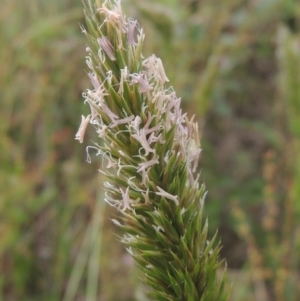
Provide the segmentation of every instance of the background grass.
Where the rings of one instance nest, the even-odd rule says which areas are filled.
[[[270,0],[224,0],[166,0],[162,1],[130,0],[124,2],[127,14],[139,20],[146,33],[145,57],[155,52],[163,60],[167,74],[178,95],[183,99],[184,110],[196,115],[199,123],[203,150],[201,160],[202,177],[209,191],[206,208],[212,233],[218,228],[223,244],[222,256],[228,260],[229,279],[234,282],[231,300],[255,300],[260,301],[299,300],[300,210],[300,8],[296,1]],[[117,230],[109,220],[115,213],[102,204],[101,177],[96,173],[102,162],[86,163],[85,147],[74,140],[81,116],[89,111],[83,104],[81,93],[90,86],[85,70],[85,41],[78,25],[84,22],[81,1],[3,0],[0,5],[0,217],[0,301],[23,300],[67,301],[76,300],[146,300],[131,258],[126,253],[114,234]]]

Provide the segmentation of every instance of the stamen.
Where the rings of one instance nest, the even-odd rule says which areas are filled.
[[[142,128],[138,134],[135,134],[131,136],[136,139],[142,146],[142,147],[145,151],[145,156],[147,156],[150,152],[154,153],[155,151],[155,150],[151,148],[146,137],[145,130],[143,129]]]
[[[179,205],[178,197],[177,195],[175,196],[170,194],[158,186],[157,185],[157,190],[158,188],[159,192],[154,192],[158,195],[164,197],[173,201],[174,201],[177,206]]]
[[[152,90],[153,88],[153,84],[150,84],[146,75],[141,73],[137,74],[136,73],[134,74],[130,74],[130,75],[132,79],[132,84],[134,84],[138,83],[139,85],[139,93],[144,93]]]
[[[115,55],[114,54],[114,48],[113,46],[108,39],[104,36],[102,37],[97,39],[99,45],[110,59],[110,60],[115,61],[116,59]]]
[[[158,156],[155,157],[155,158],[149,161],[140,163],[138,164],[139,168],[137,171],[138,172],[143,171],[141,170],[145,170],[150,167],[156,164],[159,164]]]
[[[125,191],[125,193],[121,188],[119,189],[122,195],[123,203],[123,209],[119,209],[122,211],[125,211],[127,209],[132,210],[132,208],[130,206],[131,200],[129,196],[129,187],[127,187]]]
[[[126,81],[128,74],[128,70],[126,66],[124,69],[121,69],[121,75],[119,87],[118,94],[119,94],[123,95],[124,91],[124,81]]]
[[[95,89],[95,90],[99,89],[101,85],[100,85],[97,75],[94,73],[89,72],[88,75]]]
[[[134,45],[135,43],[134,39],[135,29],[137,28],[137,24],[138,24],[136,20],[130,19],[128,21],[127,39],[129,45]]]
[[[121,119],[115,120],[113,120],[111,125],[108,127],[112,128],[116,127],[121,124],[125,124],[129,123],[134,119],[134,115],[132,115],[132,116]]]
[[[75,140],[79,140],[80,143],[83,143],[83,141],[86,129],[88,124],[89,124],[91,115],[89,115],[86,117],[85,118],[82,114],[82,119],[81,124],[78,131],[75,136]]]

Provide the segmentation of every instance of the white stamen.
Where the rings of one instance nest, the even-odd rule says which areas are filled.
[[[166,82],[169,82],[169,80],[166,75],[165,72],[162,62],[160,58],[156,58],[157,68],[159,72],[160,77],[163,84]]]
[[[138,24],[136,20],[129,19],[128,22],[127,39],[129,45],[134,45],[135,43],[134,39],[135,29],[136,29]]]
[[[158,156],[155,157],[155,158],[149,161],[140,163],[138,165],[140,168],[136,171],[139,172],[143,170],[145,170],[150,167],[154,165],[159,163]]]
[[[116,60],[116,58],[114,54],[114,48],[113,46],[108,39],[104,36],[102,37],[97,39],[99,45],[103,50],[112,62]]]
[[[128,80],[127,79],[128,74],[128,70],[126,66],[124,69],[121,69],[121,75],[120,82],[119,86],[118,93],[119,94],[123,95],[124,91],[124,81]]]
[[[115,120],[113,120],[111,125],[108,127],[112,128],[116,127],[121,124],[125,124],[129,123],[134,119],[134,115],[132,115],[132,116],[121,119]]]
[[[148,141],[146,137],[145,130],[143,129],[142,128],[138,134],[133,134],[132,137],[136,139],[142,146],[142,147],[145,151],[145,156],[147,156],[150,152],[154,153],[155,151],[155,150],[151,148]]]
[[[123,209],[121,209],[121,211],[125,211],[127,209],[132,210],[131,206],[130,208],[130,203],[132,202],[129,196],[129,187],[127,187],[125,191],[125,193],[120,187],[119,191],[121,192],[123,200]]]
[[[143,198],[144,196],[145,204],[150,204],[151,202],[150,203],[149,193],[149,189],[147,189],[146,193],[143,193],[142,191]]]
[[[158,186],[157,185],[157,190],[158,188],[159,192],[154,192],[158,195],[164,197],[173,201],[174,201],[177,206],[179,205],[178,197],[177,195],[175,196],[171,194],[170,194]]]
[[[85,118],[82,114],[82,119],[81,124],[78,131],[75,136],[76,141],[77,140],[79,140],[80,143],[83,143],[83,141],[86,129],[88,124],[89,124],[91,115],[89,115],[86,117]]]

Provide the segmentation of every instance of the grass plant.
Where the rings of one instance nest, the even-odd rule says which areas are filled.
[[[263,290],[268,301],[281,300],[298,300],[299,246],[297,230],[299,226],[299,145],[298,141],[299,65],[298,45],[300,28],[299,2],[291,0],[229,1],[203,0],[128,0],[123,2],[126,15],[138,19],[147,36],[144,42],[144,56],[154,53],[162,60],[168,78],[182,99],[181,107],[190,116],[196,114],[203,151],[200,156],[201,176],[209,192],[206,197],[204,215],[209,217],[208,236],[212,238],[217,228],[222,241],[221,258],[226,258],[228,282],[233,282],[230,301],[264,301]],[[108,205],[103,212],[103,233],[95,236],[98,240],[91,243],[91,232],[101,220],[98,214],[98,197],[102,194],[101,179],[95,176],[95,169],[99,168],[99,160],[91,151],[92,164],[82,164],[86,157],[85,146],[74,141],[80,114],[87,115],[89,108],[82,101],[82,91],[91,84],[82,71],[85,67],[85,43],[79,25],[84,23],[81,0],[30,0],[26,1],[2,0],[0,6],[0,264],[0,300],[7,301],[55,301],[65,299],[73,278],[79,279],[69,299],[84,300],[95,297],[107,301],[146,300],[132,260],[117,237],[122,231],[109,220],[114,214],[116,220],[122,215]],[[251,255],[253,245],[260,259],[255,266]],[[95,136],[90,125],[85,140]],[[85,257],[81,268],[77,269],[80,256]],[[230,216],[232,212],[238,213],[237,221]],[[259,280],[252,278],[257,272],[261,274]],[[84,246],[86,232],[89,242]],[[236,204],[231,212],[232,199]]]
[[[82,144],[87,126],[92,123],[101,142],[95,141],[93,146],[87,148],[95,149],[107,168],[100,171],[112,181],[105,183],[106,193],[105,201],[122,213],[120,220],[112,220],[125,231],[122,240],[142,271],[145,283],[152,288],[151,295],[157,300],[226,300],[228,295],[225,291],[223,275],[219,281],[217,274],[220,263],[218,258],[220,247],[216,242],[216,236],[209,240],[207,236],[208,224],[202,219],[202,214],[205,194],[204,186],[199,184],[199,175],[195,177],[200,153],[200,148],[197,124],[187,118],[180,108],[180,101],[172,87],[167,85],[168,81],[161,59],[153,55],[145,59],[142,53],[144,34],[137,21],[126,17],[123,13],[120,1],[85,1],[85,12],[87,28],[82,27],[82,31],[87,37],[88,42],[86,59],[93,88],[84,93],[85,101],[90,107],[91,112],[87,117],[83,117],[76,137]]]

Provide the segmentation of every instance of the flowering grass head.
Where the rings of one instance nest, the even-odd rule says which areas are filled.
[[[198,136],[198,126],[182,112],[180,105],[181,101],[170,85],[161,60],[154,55],[144,58],[142,51],[145,36],[137,21],[128,18],[123,14],[120,1],[84,1],[87,28],[82,27],[82,31],[86,35],[88,43],[86,60],[93,89],[84,93],[85,102],[90,106],[91,113],[86,117],[82,117],[82,122],[76,137],[82,143],[88,123],[94,128],[99,140],[94,146],[107,164],[101,172],[106,174],[109,181],[105,183],[106,195],[106,202],[115,207],[122,213],[120,221],[113,221],[124,230],[123,241],[143,272],[145,282],[153,288],[151,294],[158,300],[226,300],[224,289],[224,279],[218,280],[217,276],[219,245],[215,245],[215,236],[211,241],[207,241],[207,223],[203,223],[202,216],[203,201],[205,193],[203,185],[199,185],[199,178],[196,172],[201,151]]]

